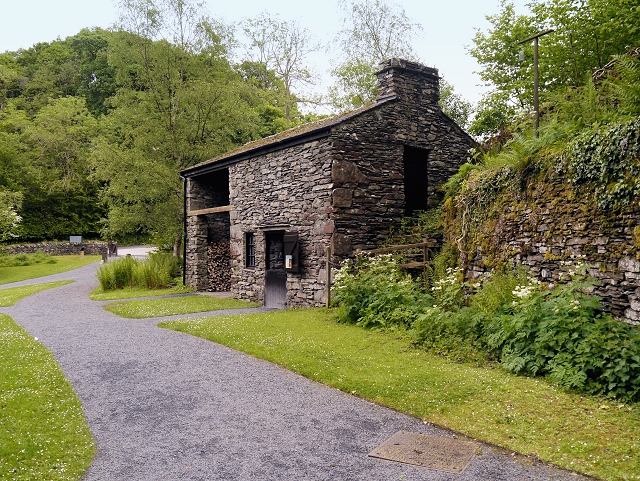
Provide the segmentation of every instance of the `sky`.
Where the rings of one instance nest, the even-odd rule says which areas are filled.
[[[402,7],[409,18],[423,26],[423,34],[414,41],[414,48],[421,61],[427,65],[438,68],[441,75],[454,86],[456,92],[469,101],[477,102],[487,88],[482,86],[479,77],[475,72],[481,68],[467,52],[477,27],[485,32],[490,25],[484,17],[499,12],[499,0],[390,0]],[[116,4],[111,0],[0,0],[0,52],[14,51],[20,48],[28,48],[38,42],[49,41],[74,35],[84,28],[99,27],[108,28],[114,24],[117,18]],[[330,45],[341,26],[342,13],[336,0],[311,1],[307,0],[205,0],[211,16],[229,23],[236,23],[247,17],[255,17],[265,11],[286,20],[295,20],[302,26],[308,29],[316,39],[326,45]],[[316,90],[321,91],[331,82],[327,72],[330,68],[329,57],[333,55],[323,50],[312,54],[309,60],[312,67],[322,77]],[[526,13],[525,3],[529,0],[514,0],[517,13]]]

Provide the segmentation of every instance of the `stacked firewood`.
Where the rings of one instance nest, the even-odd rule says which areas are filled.
[[[213,243],[208,246],[208,272],[209,286],[208,291],[213,292],[221,292],[230,291],[231,287],[230,249],[230,242],[220,242],[218,243]]]

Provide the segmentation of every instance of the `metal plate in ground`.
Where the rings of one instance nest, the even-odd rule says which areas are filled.
[[[368,456],[421,466],[436,470],[458,473],[462,473],[468,465],[473,455],[479,453],[481,449],[480,444],[471,441],[400,431],[370,453]]]

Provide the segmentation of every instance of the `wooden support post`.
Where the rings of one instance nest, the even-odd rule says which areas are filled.
[[[423,275],[423,281],[426,286],[427,280],[427,263],[429,259],[429,249],[426,245],[423,248],[423,260],[424,264]]]
[[[327,245],[326,250],[326,307],[329,308],[331,303],[331,247]]]

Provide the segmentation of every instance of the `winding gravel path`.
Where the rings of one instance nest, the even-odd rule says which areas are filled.
[[[6,287],[72,278],[78,282],[32,295],[9,308],[1,308],[51,350],[78,393],[98,447],[96,459],[84,478],[88,481],[159,480],[407,480],[566,480],[587,479],[552,467],[528,462],[492,447],[484,446],[480,455],[476,455],[463,474],[455,474],[366,457],[368,453],[399,430],[451,436],[449,432],[309,380],[277,366],[205,340],[156,327],[158,319],[134,320],[121,318],[102,309],[103,303],[89,300],[89,293],[95,286],[95,264],[74,271],[0,287]]]

